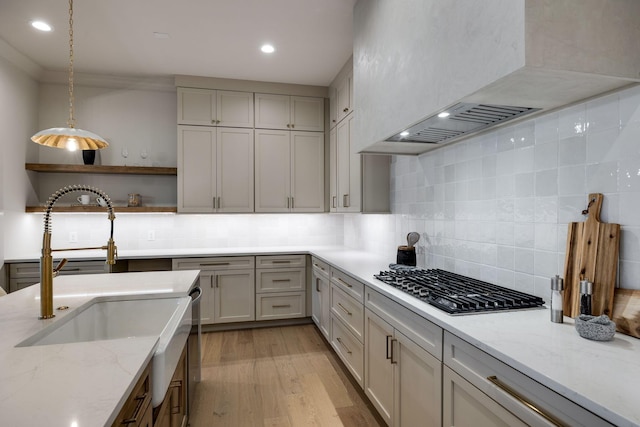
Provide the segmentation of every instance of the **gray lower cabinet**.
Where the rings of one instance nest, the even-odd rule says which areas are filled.
[[[39,262],[26,262],[22,263],[9,263],[8,275],[9,292],[13,292],[40,282],[40,267]],[[104,260],[92,261],[78,261],[72,260],[67,262],[63,269],[59,273],[59,275],[94,274],[99,274],[106,273],[108,270]]]
[[[211,324],[255,321],[255,260],[253,256],[246,257],[179,258],[173,260],[173,270],[200,270],[200,286],[202,290],[201,311],[201,320],[203,325]]]
[[[443,403],[443,426],[469,427],[518,426],[613,426],[611,424],[587,410],[486,353],[449,332],[444,333]]]
[[[266,255],[268,256],[256,256],[256,320],[268,320],[285,319],[305,317],[306,313],[306,255]]]
[[[365,292],[365,313],[364,317],[365,351],[364,392],[389,426],[441,426],[442,383],[441,378],[442,363],[439,357],[442,349],[442,329],[380,294],[367,288]]]
[[[323,335],[329,341],[331,340],[330,297],[329,293],[330,289],[330,266],[317,258],[312,257],[312,285],[310,289],[312,293],[312,319]]]

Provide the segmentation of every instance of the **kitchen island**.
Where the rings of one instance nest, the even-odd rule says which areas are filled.
[[[54,278],[54,307],[69,306],[69,310],[55,310],[56,318],[44,320],[38,319],[40,311],[40,296],[38,284],[0,298],[0,321],[2,328],[0,335],[0,424],[13,427],[26,426],[52,426],[71,427],[110,426],[155,352],[159,336],[146,336],[96,341],[36,346],[16,347],[22,341],[72,313],[74,309],[97,297],[128,296],[135,298],[155,298],[173,296],[185,296],[198,279],[199,271],[180,271],[176,272],[160,272],[65,276]]]
[[[342,247],[271,247],[267,248],[214,248],[149,251],[120,251],[121,258],[133,257],[142,258],[167,257],[255,255],[303,253],[312,255],[339,269],[371,289],[381,294],[443,329],[445,334],[454,335],[540,384],[614,425],[621,426],[640,426],[640,411],[634,387],[640,380],[640,340],[618,333],[610,342],[599,342],[583,339],[575,332],[573,319],[565,317],[562,324],[551,323],[549,310],[545,308],[520,311],[502,312],[463,316],[451,316],[417,299],[375,279],[373,275],[388,269],[390,259],[377,255]],[[4,413],[12,388],[19,390],[20,382],[12,380],[15,387],[5,380],[18,376],[21,371],[24,378],[34,371],[34,360],[20,361],[12,344],[6,343],[5,334],[10,332],[2,332],[2,375],[3,387],[1,409]],[[34,409],[33,399],[45,394],[28,389],[13,406]],[[13,330],[37,321],[37,301],[31,304],[31,319],[11,322]],[[143,356],[130,354],[129,366],[144,366]],[[42,385],[53,394],[63,386],[46,380]],[[66,419],[58,425],[71,426],[71,406],[64,412]],[[106,358],[103,353],[95,362],[88,356],[83,359],[89,367]],[[126,395],[126,375],[123,374],[119,387],[121,394]],[[72,254],[78,259],[94,259],[93,254]],[[31,325],[27,330],[19,335],[25,338],[36,331]],[[0,297],[0,316],[7,317],[4,303]],[[32,286],[31,295],[32,300],[37,294],[37,286]],[[152,292],[163,292],[150,286],[145,291]],[[18,363],[19,369],[9,368],[9,363]],[[121,366],[108,365],[114,370],[124,370]],[[140,345],[147,345],[152,353],[153,343],[143,344],[141,339]],[[183,288],[170,290],[166,292],[185,292]],[[61,289],[54,284],[54,296]],[[40,354],[51,358],[52,351]],[[108,376],[108,381],[115,381],[114,374]],[[7,354],[13,354],[13,359],[7,359]],[[86,399],[98,403],[99,399]],[[86,407],[86,412],[90,412],[92,407]],[[32,256],[23,259],[33,261]],[[5,322],[3,331],[8,330]],[[15,330],[7,338],[14,336]],[[65,396],[59,392],[60,399]]]

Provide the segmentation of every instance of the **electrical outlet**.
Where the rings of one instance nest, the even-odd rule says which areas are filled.
[[[76,231],[72,231],[70,232],[69,233],[69,242],[72,243],[76,243],[78,242],[78,238],[77,233]]]
[[[147,240],[150,241],[154,241],[155,239],[155,231],[153,230],[149,230],[148,233]]]

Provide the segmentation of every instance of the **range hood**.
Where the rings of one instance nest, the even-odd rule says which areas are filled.
[[[485,0],[478,2],[463,0],[406,0],[402,5],[382,0],[358,0],[354,9],[353,88],[355,118],[351,149],[360,153],[419,154],[492,128],[524,119],[632,85],[640,83],[640,50],[636,47],[640,36],[640,0]],[[445,120],[437,115],[446,111],[451,114]]]
[[[394,135],[386,140],[392,142],[439,144],[452,142],[489,127],[507,122],[523,116],[540,110],[540,108],[468,103],[458,103],[450,108],[425,119],[403,131]]]

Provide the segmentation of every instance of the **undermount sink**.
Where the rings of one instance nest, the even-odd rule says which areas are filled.
[[[78,308],[73,312],[20,343],[15,347],[25,347],[86,342],[148,336],[159,336],[158,344],[152,359],[152,403],[154,407],[159,405],[163,400],[189,334],[192,318],[190,297],[143,299],[124,299],[120,297],[99,297]]]

